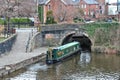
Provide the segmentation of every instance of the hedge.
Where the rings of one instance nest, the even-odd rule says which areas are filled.
[[[117,23],[110,23],[104,22],[106,23],[97,23],[85,24],[83,27],[87,32],[90,36],[94,36],[95,30],[99,28],[103,28],[107,31],[109,31],[109,29],[115,27],[113,28],[118,28],[119,24],[120,23],[115,22]]]
[[[11,18],[10,21],[10,23],[19,23],[17,22],[21,23],[25,23],[32,22],[30,19],[26,18]],[[4,24],[4,20],[2,19],[0,19],[0,24]],[[7,22],[6,20],[5,22]]]

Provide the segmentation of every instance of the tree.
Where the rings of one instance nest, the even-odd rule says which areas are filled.
[[[47,15],[46,24],[51,24],[56,23],[54,20],[53,12],[51,10],[47,12]]]
[[[77,19],[82,18],[84,17],[84,12],[82,8],[77,8],[75,13],[74,18],[79,18]]]
[[[83,17],[84,16],[84,12],[83,9],[79,8],[78,9],[78,17]]]
[[[5,27],[6,27],[7,32],[9,32],[10,28],[9,25],[10,27],[9,22],[10,24],[10,19],[14,17],[28,17],[26,18],[33,16],[35,13],[36,7],[36,3],[34,4],[33,2],[35,1],[31,0],[0,0],[0,16],[4,18],[4,23],[6,23]]]
[[[32,0],[25,0],[21,1],[23,0],[18,0],[18,5],[19,3],[18,7],[19,11],[18,16],[23,17],[31,17],[35,15],[36,13],[36,8],[37,10],[36,3]]]
[[[59,9],[56,9],[55,16],[57,17],[58,21],[58,22],[62,22],[66,20],[67,18],[67,12],[66,8],[62,8],[64,7],[60,4],[59,3],[57,8]]]
[[[10,0],[5,0],[1,1],[0,7],[1,9],[0,8],[1,16],[8,17],[10,17],[14,15],[14,10],[15,6],[17,6],[16,2],[17,4],[17,2],[18,1],[14,0],[14,2]]]
[[[37,8],[36,7],[36,2],[33,1],[35,0],[0,0],[0,16],[5,16],[6,15],[10,17],[19,17],[19,16],[23,17],[30,16],[35,16],[33,15],[37,12],[35,12]]]
[[[14,0],[4,0],[0,1],[2,4],[0,4],[1,10],[0,8],[1,16],[2,17],[4,17],[4,23],[5,31],[7,34],[7,38],[10,33],[10,29],[11,31],[10,26],[9,22],[10,24],[10,19],[14,14],[14,10],[15,6],[17,6],[16,2],[18,2],[16,0],[12,1]]]

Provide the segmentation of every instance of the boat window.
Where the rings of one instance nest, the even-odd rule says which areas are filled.
[[[68,49],[66,51],[68,54]]]
[[[74,50],[76,50],[76,47],[74,47]]]
[[[52,53],[52,58],[54,58],[54,55]]]
[[[77,48],[79,48],[79,45],[77,45]]]

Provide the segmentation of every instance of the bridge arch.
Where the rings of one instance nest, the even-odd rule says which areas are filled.
[[[61,41],[61,45],[67,44],[67,43],[71,42],[76,41],[80,42],[80,45],[83,51],[87,50],[91,51],[92,42],[91,41],[86,33],[77,34],[74,32],[72,32],[68,34],[64,37],[63,38]]]
[[[75,35],[75,32],[69,32],[71,33],[67,33],[60,41],[60,45],[63,45],[67,43],[71,42],[72,36]]]

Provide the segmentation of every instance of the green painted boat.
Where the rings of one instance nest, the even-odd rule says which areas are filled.
[[[48,49],[46,56],[46,63],[48,64],[52,64],[60,61],[70,56],[75,53],[76,53],[81,50],[80,45],[80,43],[78,42],[72,42],[67,44],[54,48],[52,48]]]

